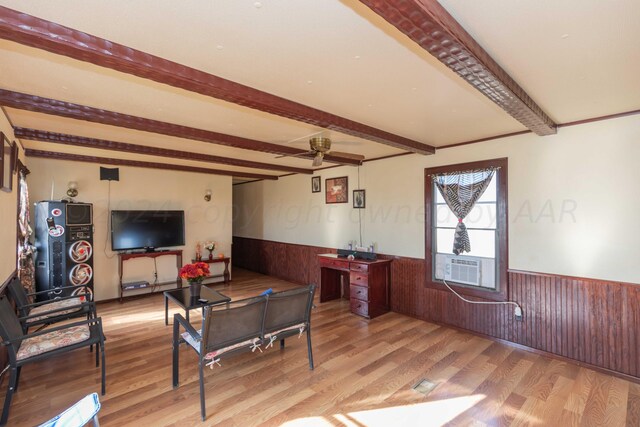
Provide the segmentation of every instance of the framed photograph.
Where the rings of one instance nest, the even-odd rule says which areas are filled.
[[[13,175],[14,163],[13,165],[14,157],[14,147],[9,140],[4,133],[0,132],[0,137],[2,140],[2,145],[0,149],[0,188],[2,191],[11,192],[12,188]]]
[[[338,203],[348,203],[348,177],[344,176],[346,177],[329,178],[325,180],[325,201],[327,204]]]
[[[18,173],[19,169],[18,165],[19,159],[19,149],[17,141],[13,141],[12,146],[12,152],[11,163],[13,167],[13,169],[12,169],[14,173]]]
[[[312,177],[311,180],[312,193],[317,193],[321,192],[321,181],[320,176],[314,176],[316,177]]]
[[[366,203],[365,190],[363,189],[361,190],[353,190],[353,208],[360,209],[366,208],[365,207]]]

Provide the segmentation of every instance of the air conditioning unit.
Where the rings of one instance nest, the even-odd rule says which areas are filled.
[[[481,274],[482,264],[481,260],[477,259],[447,257],[444,266],[444,276],[445,280],[468,285],[480,286],[481,282]]]

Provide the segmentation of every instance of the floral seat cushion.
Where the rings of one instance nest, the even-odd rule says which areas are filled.
[[[306,329],[306,323],[301,323],[294,325],[290,326],[268,333],[265,334],[265,339],[269,339],[272,337],[277,337],[278,333],[279,334],[287,331],[299,329],[299,335],[303,333]]]
[[[67,328],[62,330],[54,331],[41,335],[23,340],[17,353],[17,360],[23,360],[41,354],[78,343],[86,340],[90,338],[90,330],[88,324]]]
[[[250,347],[253,353],[257,349],[262,352],[260,348],[261,340],[258,336],[254,338],[245,340],[241,342],[219,349],[210,352],[205,355],[203,359],[211,360],[215,360],[216,357],[235,349],[243,347]],[[273,345],[273,341],[277,340],[277,335],[283,332],[297,329],[301,335],[306,330],[306,323],[302,323],[290,326],[289,326],[267,334],[265,334],[265,338],[270,340],[267,348]],[[184,340],[199,353],[200,351],[200,339],[196,339],[187,332],[180,334]],[[201,336],[202,331],[201,329],[196,332]]]
[[[204,359],[210,360],[214,360],[216,356],[218,356],[222,354],[238,348],[244,347],[248,347],[255,348],[259,347],[260,337],[254,337],[256,338],[246,340],[223,348],[215,350],[206,354]],[[200,341],[192,337],[188,332],[181,333],[181,335],[184,340],[199,353],[200,349]],[[201,330],[197,330],[198,335],[201,335]]]
[[[79,297],[77,298],[72,298],[61,300],[54,300],[53,302],[33,308],[29,313],[30,316],[42,313],[46,314],[40,316],[28,319],[28,323],[39,321],[48,318],[67,314],[81,310],[81,308],[75,307],[83,303]],[[46,313],[53,310],[60,309],[70,307],[69,309],[59,311],[52,313]]]

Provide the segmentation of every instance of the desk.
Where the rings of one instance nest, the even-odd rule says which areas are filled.
[[[351,260],[339,257],[335,254],[320,254],[319,259],[321,270],[320,303],[339,298],[343,295],[350,300],[351,312],[370,319],[390,311],[390,270],[391,260],[378,260],[374,261],[358,260]],[[341,285],[345,284],[344,289]]]
[[[216,305],[229,302],[232,299],[216,291],[210,289],[205,286],[201,286],[200,297],[208,301],[204,303],[199,301],[198,298],[192,296],[189,288],[187,287],[163,292],[165,304],[165,325],[168,325],[168,301],[170,299],[185,310],[185,317],[188,323],[189,321],[189,311],[195,309],[200,308],[204,309],[204,307]]]
[[[192,259],[192,263],[199,262],[203,262],[209,264],[224,263],[224,271],[222,275],[213,275],[205,277],[210,278],[223,277],[223,283],[227,285],[230,281],[230,274],[229,270],[230,258],[226,257],[221,258],[213,258],[212,259],[204,258],[199,261]]]
[[[123,274],[123,263],[129,259],[140,258],[156,258],[161,256],[170,255],[176,256],[177,277],[175,282],[179,289],[182,287],[182,280],[179,275],[179,272],[182,266],[182,250],[169,250],[167,251],[131,253],[118,253],[118,271],[120,290],[120,303],[123,299],[123,293],[126,289],[126,284],[123,284],[122,280]],[[149,287],[153,287],[154,285],[148,284],[146,285],[134,288],[139,289]],[[170,282],[162,283],[156,283],[154,286],[170,284],[174,281]]]

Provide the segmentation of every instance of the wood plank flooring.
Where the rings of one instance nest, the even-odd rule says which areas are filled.
[[[513,348],[496,342],[394,313],[389,313],[370,321],[350,314],[347,300],[319,304],[311,316],[315,371],[308,371],[305,339],[288,338],[285,349],[272,348],[261,354],[246,353],[222,361],[222,367],[206,370],[205,381],[208,418],[203,424],[199,417],[199,395],[196,357],[190,349],[182,348],[180,358],[180,387],[174,390],[171,385],[171,326],[164,326],[164,306],[161,294],[98,305],[107,338],[107,394],[101,397],[102,409],[99,415],[102,426],[301,426],[346,426],[350,427],[411,425],[428,426],[507,426],[640,426],[640,385],[571,364]],[[26,366],[22,371],[19,390],[12,403],[9,426],[33,426],[60,412],[88,393],[99,390],[100,374],[89,351],[79,350],[52,361]],[[291,288],[297,285],[235,268],[232,286],[219,285],[212,287],[235,299],[255,295],[270,287],[276,291]],[[423,377],[438,385],[427,397],[411,389]],[[201,319],[194,310],[191,323],[197,324]],[[178,308],[170,304],[170,313],[178,312]]]

